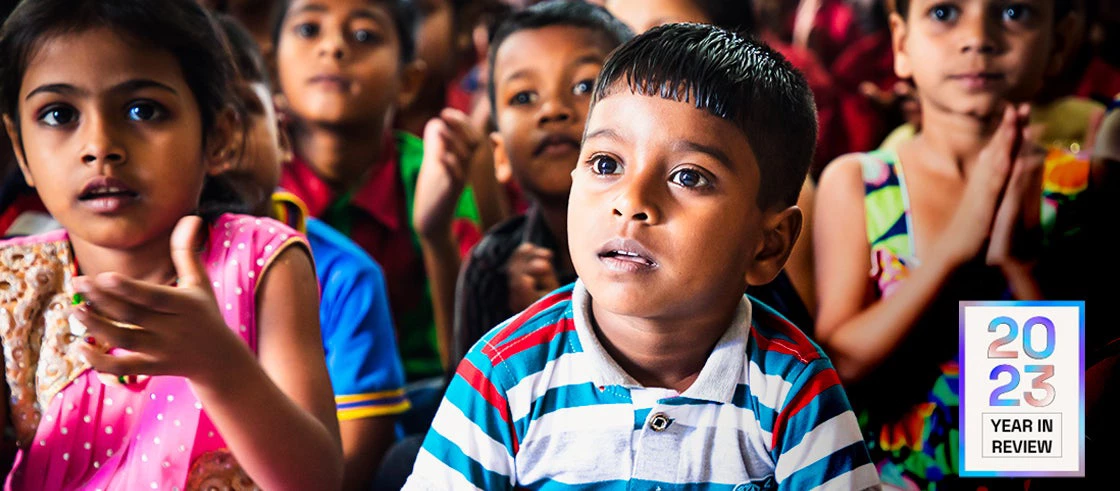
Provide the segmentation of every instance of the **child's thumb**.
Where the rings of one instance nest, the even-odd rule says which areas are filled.
[[[191,215],[182,218],[177,224],[171,236],[170,245],[172,259],[178,278],[178,285],[183,286],[198,286],[206,283],[206,273],[199,256],[201,241],[202,218]]]

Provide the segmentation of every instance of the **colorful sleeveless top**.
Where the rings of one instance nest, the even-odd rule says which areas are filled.
[[[101,377],[76,355],[76,347],[86,342],[72,331],[68,317],[61,314],[71,301],[74,261],[66,230],[0,242],[0,321],[10,417],[20,449],[4,489],[170,490],[203,489],[257,489],[239,466],[185,378],[159,375],[126,385]],[[201,257],[226,324],[257,352],[256,289],[259,280],[280,252],[294,245],[308,247],[302,236],[275,220],[228,214],[220,216],[209,228],[207,245]]]
[[[868,410],[861,410],[861,423],[871,454],[884,484],[904,489],[937,489],[940,482],[958,475],[959,423],[958,361],[953,357],[940,363],[935,377],[924,398],[904,411],[902,416],[886,422],[869,418]],[[860,155],[865,196],[864,200],[866,231],[871,252],[871,277],[875,282],[879,297],[889,297],[919,263],[914,254],[915,248],[911,232],[913,228],[911,210],[902,168],[895,150],[880,150]],[[1088,159],[1055,149],[1046,158],[1043,181],[1041,218],[1045,244],[1078,233],[1077,198],[1088,187],[1089,165]]]

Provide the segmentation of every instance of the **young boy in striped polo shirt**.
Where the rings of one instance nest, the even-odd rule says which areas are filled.
[[[418,457],[407,489],[562,489],[591,487],[613,489],[875,489],[880,485],[846,396],[828,358],[794,326],[766,306],[742,295],[747,285],[766,283],[780,271],[799,233],[802,214],[795,204],[812,156],[816,130],[815,109],[806,81],[782,58],[764,46],[711,26],[672,24],[651,30],[614,51],[598,77],[569,201],[569,247],[579,281],[548,296],[487,334],[461,362]]]

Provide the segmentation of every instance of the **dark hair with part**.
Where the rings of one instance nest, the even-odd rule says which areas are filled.
[[[142,46],[168,51],[178,62],[185,81],[196,101],[200,114],[204,137],[209,138],[219,116],[232,104],[231,82],[235,72],[228,50],[208,13],[194,0],[34,0],[22,2],[10,15],[0,30],[0,112],[10,117],[19,133],[19,95],[24,74],[39,49],[52,38],[97,29],[107,29]],[[200,202],[200,213],[211,220],[224,211],[240,211],[242,200],[233,187],[220,178],[207,177]]]
[[[538,4],[513,14],[501,23],[492,37],[489,48],[489,78],[488,91],[491,107],[491,117],[496,121],[496,102],[494,76],[496,55],[504,41],[517,32],[555,26],[566,26],[587,29],[599,37],[604,47],[611,51],[634,36],[630,28],[610,14],[605,8],[579,0],[553,0]]]
[[[418,22],[418,15],[414,3],[407,0],[369,0],[370,4],[380,5],[386,8],[390,15],[400,48],[400,58],[402,64],[411,62],[415,57],[416,53],[415,38],[415,33]],[[274,5],[272,39],[274,46],[278,47],[280,38],[293,0],[277,0]]]
[[[817,116],[814,101],[806,80],[788,61],[765,45],[714,26],[697,24],[670,24],[653,28],[619,48],[606,62],[598,78],[592,101],[592,111],[598,102],[622,90],[642,95],[689,103],[735,125],[742,130],[759,165],[761,177],[757,202],[763,210],[776,206],[790,206],[796,202],[813,156],[817,133]]]

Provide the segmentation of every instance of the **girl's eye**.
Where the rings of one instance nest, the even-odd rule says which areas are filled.
[[[592,156],[590,161],[592,173],[602,175],[606,175],[621,174],[622,168],[618,161],[611,157],[602,155]]]
[[[132,104],[128,108],[128,119],[135,121],[150,121],[162,118],[163,114],[163,109],[154,103],[148,102],[141,102]]]
[[[682,169],[673,173],[670,177],[669,181],[686,188],[699,188],[709,186],[709,180],[696,170],[690,169]]]
[[[510,100],[510,105],[522,105],[529,104],[533,103],[536,99],[536,94],[532,92],[527,91],[523,91],[515,94]]]
[[[77,113],[73,108],[61,106],[56,106],[48,108],[40,114],[38,120],[47,125],[53,127],[62,126],[72,122],[76,119]]]
[[[929,12],[929,17],[938,22],[951,22],[956,20],[959,15],[959,10],[956,6],[950,5],[936,5]]]
[[[299,37],[306,38],[311,38],[316,36],[319,32],[319,27],[317,24],[307,23],[296,25],[295,29],[296,33]]]
[[[1016,4],[1005,7],[1002,12],[1003,19],[1007,21],[1018,22],[1023,22],[1029,20],[1031,13],[1030,7],[1022,4]]]
[[[594,84],[594,80],[587,79],[589,80],[584,80],[577,83],[573,89],[573,94],[578,95],[584,95],[589,93],[593,90]]]
[[[377,38],[373,32],[369,30],[362,29],[354,32],[353,36],[356,41],[360,43],[368,43],[376,40]]]

